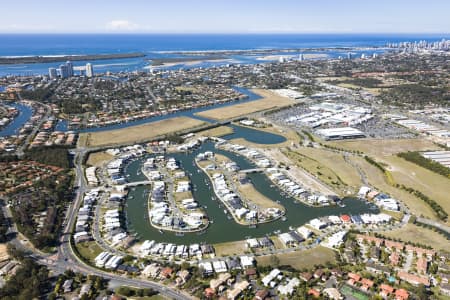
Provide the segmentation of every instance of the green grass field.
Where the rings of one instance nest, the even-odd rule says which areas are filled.
[[[85,242],[76,244],[75,246],[80,256],[87,260],[91,262],[94,262],[95,258],[103,251],[97,244],[95,241],[88,241],[90,242]]]
[[[329,262],[334,264],[336,261],[336,253],[331,249],[320,246],[313,249],[292,252],[279,254],[276,255],[280,261],[280,265],[287,265],[291,266],[296,269],[300,270],[304,268],[311,268],[317,265],[324,265]],[[256,258],[258,265],[266,266],[271,264],[269,255],[265,256],[260,256]]]
[[[340,289],[341,293],[348,297],[353,297],[359,300],[368,300],[369,298],[368,296],[346,285],[345,285]]]

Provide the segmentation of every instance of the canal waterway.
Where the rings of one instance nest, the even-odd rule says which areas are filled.
[[[22,127],[31,117],[33,112],[32,108],[28,106],[21,103],[8,103],[8,105],[14,107],[18,110],[18,114],[6,127],[1,130],[0,131],[0,137],[15,135],[19,134],[19,132]]]
[[[245,88],[234,86],[234,89],[247,96],[247,98],[242,100],[218,104],[210,106],[193,109],[155,117],[151,117],[133,121],[105,126],[101,127],[89,128],[74,131],[82,133],[85,132],[98,132],[117,129],[121,129],[129,127],[182,116],[190,117],[211,123],[217,123],[217,121],[212,119],[206,118],[196,115],[196,113],[211,109],[225,107],[239,103],[245,103],[261,99],[261,96]],[[231,124],[227,125],[233,128],[234,132],[226,137],[227,139],[244,138],[251,142],[262,144],[270,144],[281,143],[286,140],[283,136],[269,133],[259,134],[262,132],[249,128],[247,128]],[[0,136],[7,136],[17,134],[21,128],[30,118],[32,114],[31,108],[25,105],[18,103],[13,103],[9,105],[16,107],[19,111],[19,115],[6,127],[0,131]],[[64,132],[68,131],[67,121],[63,120],[59,120],[54,130]]]
[[[233,219],[229,219],[224,212],[225,209],[219,200],[213,200],[214,194],[211,183],[208,178],[194,163],[195,156],[199,153],[210,150],[226,156],[233,160],[243,169],[255,168],[254,164],[242,156],[226,151],[216,149],[212,142],[207,142],[194,152],[169,154],[169,156],[174,157],[181,163],[181,167],[189,174],[194,187],[193,192],[194,197],[205,209],[212,222],[206,231],[201,234],[195,233],[187,233],[183,236],[177,236],[173,233],[167,232],[161,233],[150,225],[148,217],[147,197],[148,193],[146,186],[137,187],[129,192],[126,209],[128,226],[129,231],[136,234],[140,240],[153,240],[183,244],[199,242],[215,243],[241,240],[250,237],[260,237],[273,234],[276,230],[288,231],[290,226],[298,227],[314,218],[329,215],[373,213],[378,211],[371,210],[368,204],[362,201],[349,198],[344,200],[345,207],[334,206],[326,207],[312,207],[296,202],[293,198],[286,195],[271,183],[267,176],[261,173],[247,174],[258,191],[269,198],[280,202],[286,209],[286,221],[279,220],[265,224],[261,224],[254,228],[237,224]],[[147,179],[139,171],[146,158],[133,161],[129,164],[125,171],[130,181],[139,181]]]
[[[165,115],[158,116],[146,118],[141,119],[123,123],[114,124],[106,126],[89,128],[81,129],[76,131],[81,133],[88,132],[98,132],[112,130],[117,129],[121,129],[133,126],[140,125],[163,120],[175,117],[189,117],[197,119],[203,121],[212,123],[216,123],[218,121],[211,119],[207,118],[196,115],[197,113],[211,109],[213,109],[230,106],[239,103],[244,103],[254,101],[262,98],[258,94],[254,93],[248,89],[236,86],[232,88],[248,97],[241,100],[236,101],[232,101],[224,103],[216,104],[204,107],[196,108],[189,110],[181,111]],[[55,129],[57,131],[68,131],[67,121],[60,120],[57,125]]]

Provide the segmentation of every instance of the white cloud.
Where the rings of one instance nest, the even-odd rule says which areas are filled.
[[[140,29],[140,26],[137,24],[127,20],[112,20],[106,24],[106,29],[110,31],[132,31]]]

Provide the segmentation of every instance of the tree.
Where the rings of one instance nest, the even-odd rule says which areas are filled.
[[[39,265],[30,259],[26,258],[21,261],[21,267],[5,284],[0,290],[0,299],[8,300],[17,299],[32,299],[37,298],[48,291],[50,287],[50,283],[48,277],[49,272],[46,266]]]
[[[190,264],[188,262],[184,261],[180,266],[182,270],[189,270],[190,266]]]
[[[424,284],[420,284],[416,289],[416,293],[417,297],[421,300],[424,300],[429,299],[428,294],[428,292]]]

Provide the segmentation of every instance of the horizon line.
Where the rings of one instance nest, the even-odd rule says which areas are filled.
[[[57,35],[61,34],[68,35],[95,35],[99,34],[110,35],[270,35],[299,35],[303,34],[308,35],[312,35],[317,34],[322,35],[326,34],[341,35],[363,35],[361,34],[370,35],[409,35],[413,34],[422,35],[446,35],[450,36],[450,33],[442,32],[325,32],[269,32],[271,31],[265,32],[1,32],[0,30],[0,35]]]

